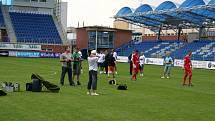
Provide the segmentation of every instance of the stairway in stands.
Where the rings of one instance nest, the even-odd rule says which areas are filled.
[[[8,6],[2,6],[1,4],[1,9],[0,9],[2,13],[2,16],[4,21],[5,27],[7,31],[8,37],[9,35],[9,41],[14,43],[18,41],[17,40],[13,27],[13,26],[11,22],[11,20],[8,10]]]
[[[53,19],[51,15],[45,14],[27,13],[14,12],[10,12],[9,15],[10,15],[12,24],[17,38],[17,42],[32,43],[54,44],[62,44],[62,40],[55,24]]]

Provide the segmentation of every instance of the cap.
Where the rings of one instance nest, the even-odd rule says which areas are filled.
[[[98,52],[96,50],[92,50],[91,53],[92,54],[96,54]]]

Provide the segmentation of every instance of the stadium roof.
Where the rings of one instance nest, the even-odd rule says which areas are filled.
[[[186,27],[186,28],[190,27],[194,28],[207,27],[215,27],[215,0],[211,0],[207,5],[203,0],[185,0],[177,9],[176,5],[173,2],[169,1],[162,2],[154,11],[150,5],[144,4],[139,7],[133,12],[132,12],[131,8],[127,7],[125,7],[121,8],[115,16],[116,19],[124,20],[125,21],[142,26],[155,27],[169,27],[169,26],[177,28],[180,27]]]

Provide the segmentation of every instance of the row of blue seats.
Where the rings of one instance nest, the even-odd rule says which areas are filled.
[[[178,44],[179,45],[181,43],[172,41],[170,42],[166,42],[166,40],[164,44],[164,42],[143,42],[136,44],[131,42],[127,44],[122,45],[121,47],[116,50],[119,54],[119,55],[126,56],[130,55],[134,49],[135,50],[144,51],[145,56],[147,57],[151,57],[151,54],[157,52],[157,51],[160,52],[160,50],[165,48],[166,47],[170,46],[170,44],[176,45]],[[183,43],[183,46],[180,48],[175,48],[176,50],[171,53],[171,56],[177,59],[183,59],[183,58],[189,50],[194,52],[201,48],[202,47],[204,47],[210,43],[213,42],[215,43],[215,39],[214,41],[209,40],[207,41],[195,41],[191,43],[186,43],[188,44]],[[209,60],[207,61],[215,60],[215,53],[210,53],[210,55],[205,56],[198,54],[202,52],[197,53],[193,54],[193,59],[198,60]],[[167,47],[166,51],[170,51],[172,49],[168,48]],[[209,48],[211,49],[215,47],[215,45]],[[156,45],[158,48],[154,48]],[[161,44],[158,47],[157,45]],[[175,42],[176,44],[174,44]],[[208,50],[210,51],[212,50]]]
[[[47,15],[24,13],[19,13],[11,12],[10,15],[12,19],[11,20],[17,37],[17,41],[20,42],[24,41],[36,43],[58,43],[58,44],[62,43],[62,41],[59,34],[57,30],[57,28],[51,15]]]

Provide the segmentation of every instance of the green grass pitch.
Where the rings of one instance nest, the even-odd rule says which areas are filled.
[[[39,93],[27,92],[25,90],[25,83],[31,81],[30,77],[32,72],[36,72],[51,82],[58,84],[61,71],[61,66],[58,59],[29,59],[5,57],[0,57],[0,81],[17,82],[21,83],[21,92],[10,93],[4,97],[0,97],[0,121],[215,121],[215,87],[214,70],[194,69],[193,72],[193,81],[194,87],[182,87],[183,69],[174,67],[172,70],[172,77],[169,79],[160,79],[163,68],[162,66],[145,65],[145,74],[144,78],[137,77],[139,78],[136,82],[130,81],[129,70],[129,64],[125,63],[118,63],[118,72],[117,79],[118,83],[125,83],[129,86],[127,91],[118,91],[115,86],[108,84],[108,78],[104,75],[99,75],[98,79],[98,90],[99,96],[90,96],[86,94],[87,91],[86,86],[88,79],[88,68],[86,60],[83,63],[84,72],[81,76],[82,86],[70,87],[68,84],[68,80],[66,75],[65,82],[65,86],[61,87],[60,93],[53,93],[43,92]]]

